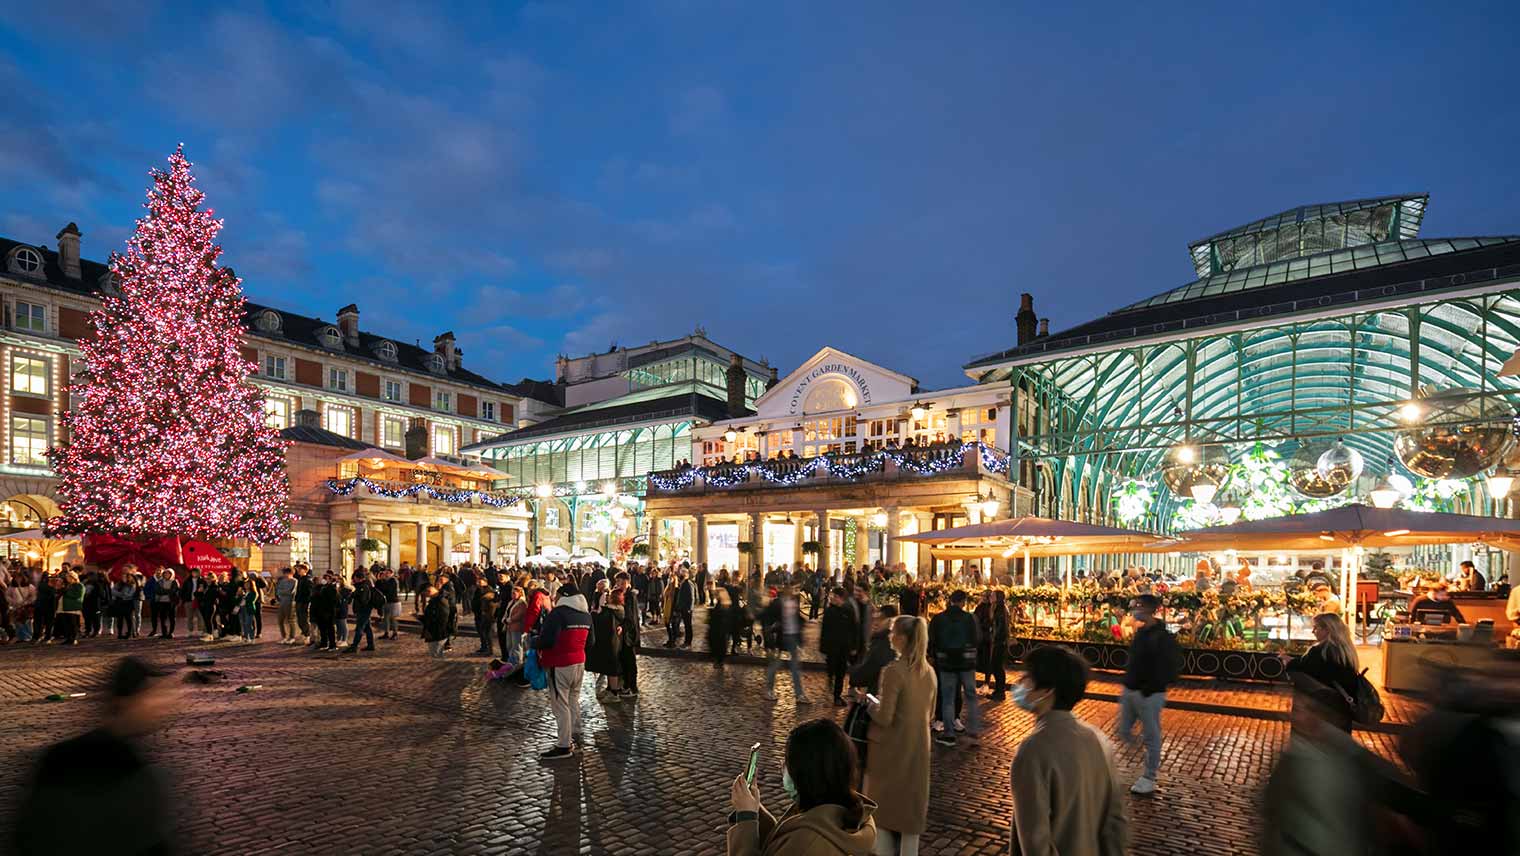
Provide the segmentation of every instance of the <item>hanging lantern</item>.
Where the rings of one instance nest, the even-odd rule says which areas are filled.
[[[1169,450],[1163,459],[1161,469],[1161,480],[1175,496],[1195,499],[1202,503],[1210,502],[1218,490],[1224,486],[1229,474],[1229,458],[1222,446],[1197,446],[1189,444],[1181,444]]]
[[[1341,489],[1353,482],[1360,476],[1363,470],[1363,456],[1356,450],[1348,446],[1341,440],[1337,440],[1317,459],[1316,468],[1322,478]]]
[[[1324,443],[1305,443],[1298,448],[1288,461],[1288,481],[1295,491],[1310,499],[1323,499],[1334,495],[1345,488],[1346,483],[1336,484],[1320,473],[1319,462],[1332,447]]]
[[[1464,479],[1485,470],[1501,459],[1513,442],[1509,414],[1489,413],[1475,390],[1455,389],[1438,392],[1421,399],[1422,421],[1400,431],[1395,438],[1394,451],[1403,465],[1417,475],[1435,479]]]

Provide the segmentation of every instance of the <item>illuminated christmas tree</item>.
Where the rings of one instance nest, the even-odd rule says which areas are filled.
[[[137,538],[174,535],[198,538],[243,538],[266,544],[286,537],[291,519],[282,440],[266,422],[262,391],[244,381],[257,367],[240,353],[244,300],[237,276],[216,264],[222,248],[214,241],[223,224],[206,208],[181,148],[169,158],[169,171],[153,170],[145,216],[138,221],[124,255],[112,254],[111,266],[120,296],[104,296],[102,307],[90,315],[94,334],[79,343],[88,367],[70,391],[78,405],[64,417],[68,441],[48,454],[60,482],[62,515],[49,523],[50,530],[71,533],[102,533]]]

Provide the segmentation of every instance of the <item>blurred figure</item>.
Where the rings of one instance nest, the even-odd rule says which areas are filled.
[[[64,854],[135,853],[162,856],[173,853],[170,820],[179,814],[179,805],[144,752],[138,738],[157,729],[174,704],[175,693],[162,679],[163,673],[134,657],[120,660],[110,677],[103,725],[85,734],[54,745],[43,753],[16,813],[12,840],[17,856],[60,856]]]
[[[1143,594],[1136,597],[1131,604],[1131,616],[1137,628],[1131,639],[1120,701],[1117,729],[1120,739],[1127,743],[1132,743],[1134,726],[1138,720],[1146,753],[1144,774],[1132,785],[1130,792],[1141,795],[1155,792],[1162,747],[1161,714],[1165,705],[1167,688],[1177,678],[1181,661],[1181,651],[1165,623],[1157,614],[1162,601],[1155,595]]]

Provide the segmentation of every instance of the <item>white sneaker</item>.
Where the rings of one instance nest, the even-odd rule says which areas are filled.
[[[1141,777],[1134,782],[1130,789],[1131,794],[1144,795],[1153,794],[1156,788],[1155,782],[1151,779],[1147,777]]]
[[[958,733],[964,733],[966,729],[962,719],[956,717],[954,724],[955,731]]]

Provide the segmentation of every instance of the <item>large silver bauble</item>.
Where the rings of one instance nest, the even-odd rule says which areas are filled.
[[[1327,442],[1302,444],[1288,461],[1288,481],[1295,491],[1308,498],[1318,499],[1330,497],[1344,490],[1346,483],[1342,482],[1338,484],[1321,474],[1318,467],[1320,459],[1332,447]]]
[[[1492,403],[1486,408],[1475,390],[1458,389],[1427,396],[1418,402],[1423,410],[1419,423],[1400,431],[1394,440],[1394,452],[1405,467],[1416,475],[1438,479],[1460,479],[1475,475],[1501,460],[1514,442],[1509,415],[1498,413]]]
[[[1363,470],[1363,457],[1357,450],[1348,446],[1342,440],[1338,440],[1320,456],[1317,462],[1317,469],[1321,477],[1334,484],[1344,487],[1357,479]]]
[[[1183,498],[1192,498],[1192,487],[1198,484],[1210,484],[1217,488],[1222,487],[1228,477],[1230,463],[1228,455],[1223,447],[1215,445],[1182,444],[1171,448],[1162,460],[1161,477],[1163,482],[1174,495]]]

